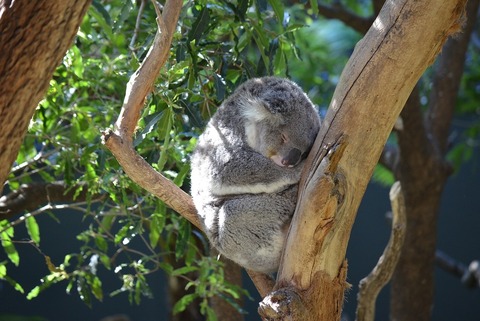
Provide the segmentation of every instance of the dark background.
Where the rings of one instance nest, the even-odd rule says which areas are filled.
[[[31,301],[26,300],[25,296],[13,290],[9,284],[0,281],[0,321],[41,320],[55,321],[100,320],[104,317],[116,314],[125,314],[133,321],[154,321],[167,319],[167,312],[170,306],[166,298],[165,279],[159,272],[149,278],[154,293],[154,299],[143,298],[139,306],[129,304],[127,294],[121,294],[110,298],[106,292],[103,303],[93,302],[92,308],[87,307],[78,297],[74,288],[71,295],[65,293],[66,283],[61,283],[53,286]],[[448,180],[441,205],[438,235],[438,248],[459,261],[467,265],[473,260],[480,259],[480,190],[478,160],[480,153],[477,151],[472,160],[464,165],[460,171]],[[352,289],[346,294],[344,312],[347,320],[354,320],[358,285],[359,280],[368,274],[376,263],[388,240],[390,229],[384,214],[390,210],[388,190],[376,183],[370,183],[357,215],[347,254],[349,266],[348,275],[348,282],[352,284]],[[480,289],[471,290],[464,287],[456,277],[436,268],[436,296],[432,320],[439,321],[473,321],[480,320]],[[58,215],[62,218],[62,223],[58,224],[46,215],[38,217],[42,235],[42,248],[47,249],[54,263],[58,264],[63,261],[64,253],[73,252],[80,245],[75,237],[84,228],[81,214],[66,212]],[[12,277],[21,283],[26,292],[38,284],[41,277],[48,273],[43,257],[33,246],[20,244],[16,247],[21,257],[20,267],[8,270]],[[388,321],[389,301],[389,288],[382,291],[377,303],[376,321]],[[110,274],[100,275],[104,288],[118,289],[121,285],[121,281]],[[246,302],[249,313],[247,320],[259,320],[256,311],[259,296],[255,296],[254,300]],[[41,318],[20,319],[11,315],[36,316]],[[253,286],[246,277],[250,293],[255,294]],[[27,234],[21,236],[18,228],[16,239],[27,238]],[[3,252],[0,255],[0,260],[7,260]]]

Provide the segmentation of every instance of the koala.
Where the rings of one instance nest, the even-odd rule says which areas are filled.
[[[249,80],[237,88],[233,94],[223,102],[207,125],[205,130],[199,138],[191,160],[191,191],[194,203],[203,224],[207,237],[221,254],[248,269],[269,274],[277,271],[289,224],[295,209],[299,182],[305,159],[312,146],[320,127],[320,118],[313,104],[299,86],[289,80],[275,77],[264,77]]]

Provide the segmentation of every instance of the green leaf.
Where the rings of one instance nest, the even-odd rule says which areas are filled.
[[[319,0],[310,0],[310,2],[312,13],[315,16],[317,16],[319,11],[318,7],[318,3],[317,1]]]
[[[190,42],[193,40],[198,41],[204,32],[207,28],[210,20],[210,15],[209,10],[205,6],[200,12],[192,26],[192,28],[189,33],[188,36],[188,41]]]
[[[100,231],[105,232],[109,232],[111,228],[113,223],[116,216],[111,213],[107,213],[107,215],[103,216],[102,221],[100,222],[102,222]]]
[[[163,230],[165,222],[165,215],[163,214],[157,213],[153,213],[151,217],[150,229],[149,234],[149,242],[151,247],[154,248],[158,245],[158,241]]]
[[[28,233],[31,239],[38,245],[40,242],[40,233],[38,224],[34,216],[30,215],[26,218],[25,222],[27,230]]]
[[[191,224],[186,220],[182,220],[182,223],[178,232],[179,232],[176,243],[175,250],[175,255],[177,260],[183,257],[187,248],[191,235]]]
[[[111,262],[110,257],[104,254],[100,254],[100,260],[105,267],[106,269],[110,270],[111,268]]]
[[[390,171],[385,167],[379,164],[374,168],[373,176],[373,180],[385,186],[390,186],[394,183],[395,179],[395,178],[392,172]]]
[[[71,61],[72,65],[71,66],[74,73],[77,77],[82,78],[83,78],[84,68],[84,64],[81,53],[78,47],[74,45],[69,51],[71,56]]]
[[[200,268],[193,266],[184,266],[186,267],[182,267],[173,271],[171,274],[173,276],[183,275],[188,273],[191,272],[196,271]]]
[[[280,25],[284,24],[283,23],[284,17],[284,8],[281,0],[269,0],[270,5],[271,5],[274,12]]]
[[[134,300],[137,305],[139,305],[141,301],[141,297],[143,286],[143,281],[141,280],[137,280],[135,286],[135,293]]]
[[[91,292],[86,282],[85,278],[82,277],[77,280],[77,291],[81,300],[88,306],[91,307]]]
[[[111,21],[110,17],[108,13],[102,5],[94,1],[90,7],[88,13],[90,15],[95,18],[95,19],[102,28],[108,38],[112,39],[113,38],[113,34],[111,25]]]
[[[0,235],[1,241],[1,243],[10,261],[16,266],[18,266],[20,258],[18,253],[11,239],[14,235],[14,229],[7,220],[4,220],[0,222],[0,229],[3,229],[3,231]]]
[[[151,115],[149,115],[144,119],[146,123],[145,128],[138,134],[137,135],[133,143],[134,147],[138,146],[153,129],[157,123],[162,117],[163,115],[163,111],[159,112]]]
[[[174,179],[173,182],[178,186],[182,186],[184,181],[184,180],[190,172],[190,163],[188,162],[186,162],[181,168],[177,175]]]
[[[205,306],[205,310],[207,318],[207,321],[217,321],[218,319],[214,310],[209,306]]]
[[[5,277],[7,274],[7,269],[5,263],[6,265],[6,261],[0,263],[0,279],[6,278]]]
[[[33,299],[33,298],[37,297],[41,290],[40,286],[37,286],[35,287],[28,293],[26,298],[29,300]]]
[[[160,158],[158,162],[158,171],[162,171],[168,159],[167,155],[167,151],[170,141],[170,131],[172,130],[173,122],[173,112],[171,108],[169,108],[164,111],[164,113],[160,121],[158,129],[159,129],[159,136],[164,138],[163,146]]]
[[[99,250],[103,251],[101,252],[106,252],[108,249],[108,243],[102,235],[99,235],[95,237],[95,243]]]
[[[95,168],[90,164],[86,164],[85,173],[87,178],[89,182],[92,182],[96,180],[97,176],[95,170]]]
[[[184,296],[178,301],[175,304],[173,308],[173,313],[174,315],[185,310],[187,306],[193,302],[197,297],[197,295],[193,293],[194,294],[188,294]]]
[[[103,300],[103,296],[102,283],[100,279],[96,276],[94,276],[90,281],[89,279],[89,284],[91,288],[92,292],[97,300],[101,301]]]
[[[0,262],[0,280],[4,280],[8,282],[15,290],[23,294],[24,294],[24,290],[22,286],[17,282],[13,279],[7,275],[7,270],[6,265],[7,261],[2,261],[4,262]]]
[[[123,242],[124,239],[128,237],[126,236],[131,234],[129,232],[132,228],[132,226],[127,224],[122,227],[115,236],[114,238],[114,242],[116,245],[122,242]]]

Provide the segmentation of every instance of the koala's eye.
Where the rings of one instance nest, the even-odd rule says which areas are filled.
[[[288,142],[288,138],[286,134],[285,133],[281,133],[282,144],[283,143],[284,143]]]

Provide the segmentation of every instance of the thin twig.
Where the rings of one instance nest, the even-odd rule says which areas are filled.
[[[365,34],[373,23],[374,19],[373,17],[367,17],[369,18],[362,17],[350,11],[337,2],[333,5],[327,5],[320,3],[318,5],[319,13],[323,16],[330,19],[336,19],[341,21],[355,30],[363,34]]]
[[[473,261],[467,266],[462,263],[457,261],[445,253],[439,250],[437,250],[435,254],[435,259],[436,265],[445,271],[459,278],[462,284],[471,289],[480,287],[480,265],[478,260]]]
[[[23,215],[16,220],[9,223],[4,229],[0,230],[0,234],[7,230],[8,228],[13,227],[22,223],[26,221],[30,217],[34,217],[47,211],[53,210],[64,209],[72,209],[84,212],[87,210],[81,206],[91,204],[97,201],[101,201],[99,200],[84,201],[75,203],[67,204],[53,204],[49,203],[41,207],[36,210]]]
[[[395,182],[392,186],[390,192],[390,198],[392,206],[393,218],[391,236],[389,241],[384,251],[377,264],[370,274],[359,282],[358,304],[356,314],[356,321],[373,321],[375,314],[375,307],[376,299],[380,291],[390,279],[400,256],[401,251],[403,244],[406,228],[406,213],[404,197],[401,188],[400,182]]]
[[[145,8],[146,0],[141,0],[137,15],[136,22],[133,34],[129,45],[129,49],[132,51],[134,51],[135,47],[134,46],[138,36],[138,34],[140,30],[141,17]]]

